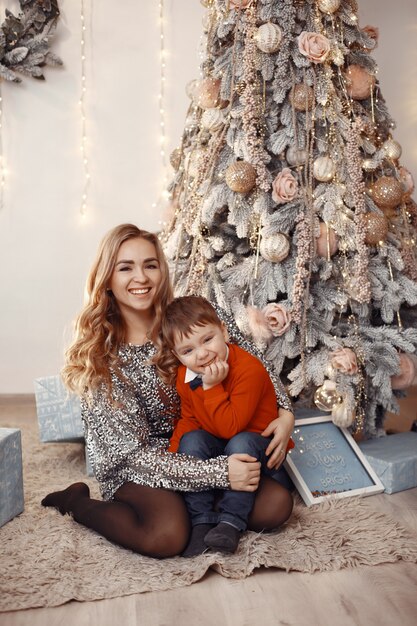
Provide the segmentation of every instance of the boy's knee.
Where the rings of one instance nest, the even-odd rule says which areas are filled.
[[[229,455],[237,453],[247,453],[259,459],[263,450],[264,439],[256,433],[248,432],[241,432],[230,439],[224,451]]]
[[[205,431],[200,430],[196,430],[184,434],[181,439],[179,445],[178,452],[191,455],[198,456],[207,452],[207,439]]]

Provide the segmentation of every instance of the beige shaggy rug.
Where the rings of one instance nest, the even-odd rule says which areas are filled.
[[[417,546],[410,533],[384,514],[374,512],[365,498],[348,498],[308,508],[297,498],[293,517],[281,530],[270,534],[247,533],[241,542],[237,553],[231,556],[216,554],[202,555],[193,559],[174,558],[161,561],[138,555],[116,546],[54,510],[43,508],[39,502],[48,491],[64,488],[73,481],[85,480],[83,450],[80,444],[39,444],[36,425],[30,425],[23,433],[25,512],[0,529],[0,611],[59,605],[70,600],[87,601],[156,590],[165,590],[189,585],[200,580],[210,567],[224,577],[242,579],[252,574],[255,569],[264,566],[310,573],[366,565],[374,565],[402,560],[417,562]],[[94,496],[99,496],[94,479],[86,479]]]

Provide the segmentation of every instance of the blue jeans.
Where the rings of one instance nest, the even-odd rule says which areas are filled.
[[[266,465],[268,459],[265,453],[271,439],[254,432],[243,432],[239,433],[229,440],[218,438],[203,430],[195,430],[185,434],[181,439],[178,451],[204,460],[225,454],[229,456],[235,453],[246,453],[256,458],[261,464],[263,473],[270,476],[288,488],[285,482],[285,472],[284,468],[277,470],[269,470]],[[225,490],[218,504],[218,511],[214,510],[216,490],[210,490],[199,492],[187,492],[183,494],[191,519],[192,525],[203,524],[216,524],[220,522],[228,522],[242,531],[246,529],[249,515],[254,503],[256,492],[249,492]]]

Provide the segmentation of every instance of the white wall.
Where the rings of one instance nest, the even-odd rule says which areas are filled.
[[[0,393],[32,393],[34,377],[56,374],[61,366],[64,345],[70,334],[71,322],[82,303],[84,281],[99,240],[108,229],[121,222],[131,221],[147,229],[157,229],[161,214],[151,206],[158,199],[164,174],[159,153],[159,114],[158,110],[159,76],[159,29],[157,0],[86,0],[86,55],[88,146],[90,161],[91,183],[86,219],[80,217],[83,172],[80,154],[80,118],[78,104],[80,92],[80,0],[60,0],[62,16],[51,48],[63,58],[65,68],[47,70],[44,84],[27,78],[21,85],[1,84],[3,103],[3,144],[8,170],[3,209],[0,213],[0,283],[2,291],[0,314]],[[401,10],[389,0],[361,0],[361,23],[378,25],[382,34],[377,52],[382,90],[398,126],[395,136],[403,145],[403,163],[417,175],[417,44],[417,3],[413,0],[400,0]],[[168,155],[180,138],[188,101],[184,91],[184,85],[198,74],[202,8],[198,0],[164,0],[165,8],[167,60],[167,115],[169,144]],[[12,0],[1,0],[2,16],[6,7],[14,9]]]

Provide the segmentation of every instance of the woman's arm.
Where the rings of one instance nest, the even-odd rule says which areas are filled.
[[[168,453],[164,445],[164,438],[150,436],[148,420],[138,399],[130,398],[125,410],[113,405],[103,393],[97,393],[90,406],[82,400],[82,414],[85,430],[86,445],[92,459],[96,477],[100,484],[102,494],[105,499],[110,499],[119,486],[129,481],[155,488],[163,488],[182,491],[200,491],[213,488],[225,489],[230,488],[245,491],[252,491],[256,489],[259,479],[259,464],[247,455],[235,455],[229,458],[222,456],[204,461],[186,455]]]

